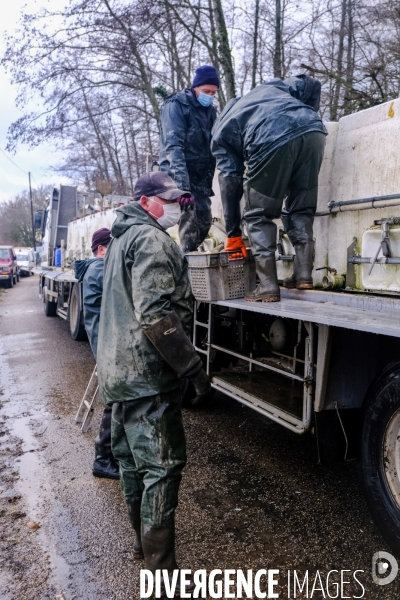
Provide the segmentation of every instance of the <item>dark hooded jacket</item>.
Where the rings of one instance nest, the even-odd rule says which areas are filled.
[[[84,320],[86,330],[94,357],[96,358],[101,305],[102,301],[104,261],[100,258],[91,258],[93,259],[74,261],[74,267],[75,277],[80,282],[82,282],[83,290]]]
[[[214,125],[211,148],[217,162],[217,167],[224,176],[242,176],[247,165],[247,178],[251,179],[267,156],[288,142],[306,133],[313,131],[327,132],[318,114],[321,85],[318,81],[305,75],[285,79],[275,79],[256,87],[242,98],[230,100]]]
[[[187,191],[196,192],[209,196],[213,196],[212,184],[215,168],[215,160],[210,149],[211,131],[216,119],[216,109],[212,106],[205,108],[200,105],[196,108],[193,95],[190,89],[170,95],[164,102],[161,110],[160,121],[160,170],[167,172],[175,182],[178,188]]]
[[[178,315],[186,332],[190,332],[192,317],[192,295],[188,275],[187,261],[179,247],[164,229],[137,203],[133,203],[116,210],[117,217],[112,227],[112,240],[104,260],[104,277],[103,298],[99,332],[99,342],[101,349],[97,360],[99,383],[102,397],[107,404],[127,401],[170,391],[179,387],[180,383],[174,371],[165,361],[145,335],[144,330],[173,311]]]

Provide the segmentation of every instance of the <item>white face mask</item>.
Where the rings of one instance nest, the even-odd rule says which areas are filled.
[[[164,204],[159,203],[154,197],[150,199],[157,204],[163,207],[164,214],[160,218],[156,219],[159,225],[166,230],[175,225],[179,222],[181,215],[181,210],[178,202],[175,202]]]

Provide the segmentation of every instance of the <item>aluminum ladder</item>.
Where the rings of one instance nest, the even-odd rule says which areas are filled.
[[[86,389],[75,417],[75,423],[82,423],[81,430],[82,433],[87,433],[93,413],[95,403],[98,398],[98,390],[99,392],[97,376],[97,364],[95,366]]]

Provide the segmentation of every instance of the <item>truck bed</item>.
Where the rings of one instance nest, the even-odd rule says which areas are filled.
[[[281,302],[268,303],[260,302],[248,302],[243,299],[218,301],[213,304],[239,309],[321,324],[396,337],[400,337],[400,299],[382,296],[341,292],[333,292],[313,290],[287,290],[281,287]]]

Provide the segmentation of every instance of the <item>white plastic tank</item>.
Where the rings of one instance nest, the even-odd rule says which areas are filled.
[[[366,263],[361,265],[361,280],[363,288],[370,290],[375,290],[395,292],[400,292],[400,265],[392,264],[383,264],[375,263],[371,274],[369,275],[371,264]],[[364,257],[369,257],[374,258],[381,242],[381,228],[378,226],[363,232],[361,254]],[[393,225],[390,229],[390,239],[392,254],[393,257],[400,257],[400,227]],[[378,258],[383,257],[382,250],[379,253]]]

